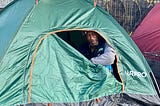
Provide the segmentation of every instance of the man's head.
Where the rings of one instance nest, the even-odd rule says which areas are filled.
[[[91,46],[97,46],[99,42],[98,40],[98,36],[99,36],[96,32],[90,31],[86,31],[85,35],[86,33],[86,38],[90,45]]]

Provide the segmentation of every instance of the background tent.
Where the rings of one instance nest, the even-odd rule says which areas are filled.
[[[148,61],[156,77],[159,84],[160,86],[160,78],[159,74],[160,70],[160,39],[160,8],[160,3],[158,3],[147,15],[131,36],[132,38],[140,49],[141,51]]]
[[[11,38],[12,40],[15,34],[16,34],[24,20],[34,6],[35,2],[34,0],[31,0],[29,3],[28,0],[15,0],[6,7],[5,7],[4,11],[1,11],[0,14],[0,21],[1,19],[0,26],[0,30],[1,34],[0,45],[1,45],[0,50],[0,60],[4,54],[4,53],[6,50],[11,40]]]
[[[102,106],[115,105],[160,105],[160,99],[150,76],[151,70],[146,61],[139,50],[131,39],[127,34],[114,19],[98,6],[94,8],[93,1],[87,0],[40,0],[37,5],[34,4],[34,0],[16,0],[0,13],[0,29],[1,31],[0,36],[7,42],[2,42],[2,46],[0,46],[1,53],[0,68],[0,104],[9,106],[26,104],[33,105],[32,103],[42,103],[46,104],[50,102],[54,105],[98,105]],[[103,66],[99,65],[95,65],[88,60],[73,47],[69,43],[65,42],[67,36],[71,37],[71,43],[79,42],[72,39],[82,36],[79,32],[87,30],[91,30],[100,34],[107,42],[110,45],[116,50],[117,54],[115,62],[113,65],[114,76]],[[10,10],[14,10],[15,18],[12,14]],[[16,24],[12,23],[14,19]],[[5,22],[6,19],[11,21]],[[13,27],[14,31],[10,31]],[[10,26],[15,25],[17,26],[10,27]],[[25,6],[27,2],[28,6]],[[74,35],[75,33],[79,34]]]

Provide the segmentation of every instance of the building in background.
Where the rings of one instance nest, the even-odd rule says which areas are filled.
[[[160,0],[97,0],[98,5],[100,6],[107,11],[108,11],[108,13],[112,15],[126,31],[130,34],[136,29],[139,24],[150,10],[154,7],[153,6],[159,2],[160,2]]]

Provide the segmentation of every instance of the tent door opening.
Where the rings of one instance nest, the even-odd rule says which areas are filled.
[[[76,30],[72,30],[74,31],[64,31],[56,33],[58,36],[70,45],[77,50],[79,50],[80,45],[81,45],[87,42],[87,41],[84,36],[84,31]],[[114,64],[111,65],[113,69],[113,74],[116,79],[120,82],[122,82],[122,80],[119,74],[118,69],[117,63],[118,59],[117,61],[117,56],[115,56],[115,59]]]

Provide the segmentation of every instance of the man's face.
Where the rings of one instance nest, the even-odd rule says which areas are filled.
[[[90,46],[97,46],[98,44],[98,37],[97,33],[90,31],[89,30],[86,34],[87,41],[90,43]]]

